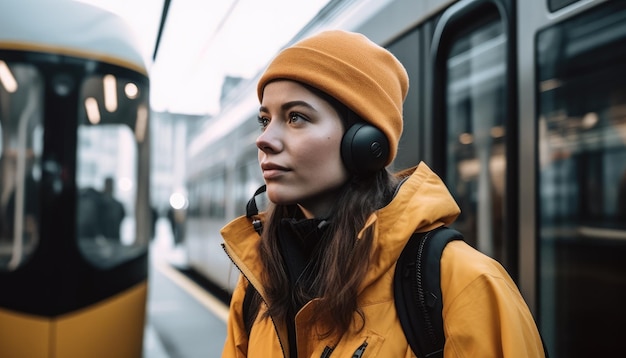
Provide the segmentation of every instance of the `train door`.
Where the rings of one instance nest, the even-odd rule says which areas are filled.
[[[433,145],[434,169],[444,180],[461,208],[461,214],[453,226],[464,233],[467,242],[482,252],[496,259],[504,265],[514,279],[517,275],[516,178],[516,122],[514,98],[514,69],[511,51],[513,39],[512,5],[510,1],[487,0],[483,1],[460,1],[446,10],[436,24],[432,46],[434,71],[433,112]]]
[[[622,350],[622,339],[624,332],[626,292],[626,139],[626,7],[625,1],[613,1],[590,7],[574,6],[560,10],[565,19],[540,29],[536,35],[535,50],[536,83],[534,88],[536,104],[535,110],[537,183],[536,195],[538,266],[538,308],[540,326],[553,357],[611,356]]]

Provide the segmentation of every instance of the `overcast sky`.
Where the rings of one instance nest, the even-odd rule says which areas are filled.
[[[284,45],[304,26],[310,21],[329,0],[224,0],[218,1],[172,0],[156,60],[151,62],[163,4],[163,0],[78,0],[106,8],[128,19],[142,45],[151,78],[151,105],[153,110],[190,114],[216,113],[219,109],[219,97],[224,75],[240,76],[248,78],[254,76],[280,48]]]

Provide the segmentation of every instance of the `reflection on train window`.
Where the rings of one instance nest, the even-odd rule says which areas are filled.
[[[42,77],[38,70],[31,65],[7,62],[0,58],[0,262],[0,271],[14,270],[27,262],[39,244],[39,185],[41,173],[40,163],[43,137],[42,124],[42,102],[44,88]]]
[[[551,352],[558,352],[558,357],[609,356],[622,349],[623,324],[626,320],[626,265],[624,261],[626,254],[626,81],[626,3],[610,2],[595,10],[540,32],[537,39],[538,69],[538,188],[538,232],[540,287],[540,326]]]
[[[89,77],[81,88],[81,104],[77,134],[77,149],[76,180],[77,190],[76,213],[76,228],[78,244],[82,253],[95,267],[110,268],[137,256],[146,249],[147,243],[138,237],[137,218],[140,213],[135,208],[138,193],[137,182],[139,148],[142,144],[141,130],[142,122],[146,121],[146,102],[138,101],[136,84],[128,93],[128,83],[111,75]]]
[[[447,64],[446,102],[447,152],[446,182],[461,208],[461,214],[454,226],[463,232],[468,242],[484,253],[497,259],[506,266],[504,234],[505,213],[504,208],[506,157],[506,103],[507,93],[506,70],[506,46],[507,38],[499,17],[493,16],[491,20],[483,23],[472,31],[466,32],[456,37],[450,47]]]

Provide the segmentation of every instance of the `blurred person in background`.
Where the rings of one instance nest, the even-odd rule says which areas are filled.
[[[100,231],[105,238],[119,241],[121,237],[121,224],[126,214],[123,204],[114,197],[114,179],[111,177],[105,177],[104,185],[100,201],[100,209],[99,213]]]

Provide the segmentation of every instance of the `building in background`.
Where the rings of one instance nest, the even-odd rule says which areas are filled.
[[[186,160],[186,150],[191,134],[196,131],[205,122],[211,118],[207,115],[192,115],[163,112],[152,112],[151,117],[152,145],[151,166],[151,200],[153,207],[160,216],[164,216],[169,208],[169,201],[172,194],[177,193],[187,194],[185,186]]]

